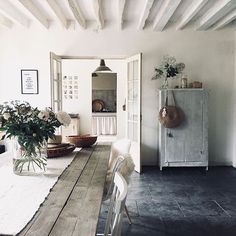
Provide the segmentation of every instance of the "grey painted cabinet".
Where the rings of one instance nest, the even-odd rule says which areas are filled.
[[[179,166],[204,166],[208,169],[208,128],[207,91],[203,89],[172,89],[175,98],[176,104],[183,112],[184,119],[181,125],[177,127],[169,129],[160,124],[159,127],[159,152],[160,168],[162,171],[162,167]],[[173,104],[173,99],[171,93],[171,89],[159,91],[159,108],[164,106],[167,94],[168,94],[168,103],[169,105]]]

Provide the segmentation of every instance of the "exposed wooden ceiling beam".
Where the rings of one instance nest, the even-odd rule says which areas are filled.
[[[198,2],[192,2],[192,3],[189,8],[186,9],[188,10],[186,10],[184,15],[182,19],[176,28],[176,30],[179,30],[184,28],[189,22],[199,11],[208,1],[209,0],[198,0]]]
[[[7,0],[3,0],[5,1],[0,1],[0,12],[7,17],[8,17],[13,20],[14,20],[22,25],[26,27],[29,27],[30,23],[30,20],[20,11],[11,3]]]
[[[209,11],[204,15],[200,21],[199,25],[197,28],[197,30],[205,30],[209,28],[220,19],[223,17],[236,7],[236,1],[234,0],[222,0],[218,2],[213,6],[215,7],[211,7]]]
[[[217,30],[222,28],[231,22],[235,19],[236,19],[236,9],[234,10],[227,15],[218,22],[217,23],[213,28],[213,30]]]
[[[86,28],[86,21],[84,16],[81,10],[79,5],[76,0],[68,0],[68,3],[71,10],[76,20],[79,24],[81,27]]]
[[[103,29],[104,27],[104,19],[102,11],[101,0],[93,0],[94,11],[95,13],[97,23],[98,27],[98,29]]]
[[[118,8],[118,24],[121,30],[123,28],[123,24],[124,18],[123,20],[124,16],[124,12],[126,1],[127,0],[119,0],[118,5],[119,3]]]
[[[50,26],[49,21],[45,15],[41,12],[33,2],[32,0],[19,0],[24,7],[39,21],[42,25],[48,29],[49,27]]]
[[[60,21],[63,27],[65,27],[67,30],[69,26],[69,22],[66,18],[63,12],[63,10],[57,2],[56,0],[47,0],[48,3],[51,8]]]
[[[181,1],[182,0],[165,0],[162,5],[158,15],[157,15],[155,20],[154,21],[153,29],[157,31],[162,31],[174,13]]]
[[[146,21],[150,13],[151,8],[153,4],[154,0],[146,0],[146,2],[144,8],[144,9],[141,16],[139,20],[139,23],[137,28],[138,30],[142,30],[144,28],[145,24]]]
[[[8,18],[1,14],[0,15],[0,25],[4,26],[8,28],[11,28],[13,26],[13,22]]]

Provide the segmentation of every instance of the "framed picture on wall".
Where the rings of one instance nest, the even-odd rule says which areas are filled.
[[[38,70],[30,69],[22,69],[21,72],[21,93],[24,94],[38,94]]]

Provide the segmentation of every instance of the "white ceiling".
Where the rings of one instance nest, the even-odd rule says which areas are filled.
[[[178,30],[190,29],[197,30],[219,30],[224,28],[235,29],[236,9],[236,0],[0,0],[0,27],[6,27],[10,29],[16,27],[26,27],[30,29],[34,24],[33,23],[39,24],[50,30],[53,27],[62,27],[66,30],[102,30],[111,25],[117,29],[122,30],[128,28],[139,30],[143,30],[164,31],[171,28]],[[71,6],[76,10],[72,10]]]

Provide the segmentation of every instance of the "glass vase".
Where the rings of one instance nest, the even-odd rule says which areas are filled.
[[[168,77],[164,78],[163,85],[162,83],[161,89],[168,89],[168,78],[166,78]]]
[[[47,162],[47,142],[44,140],[43,142],[33,146],[31,145],[25,145],[25,147],[22,147],[19,142],[17,138],[11,138],[11,149],[13,156],[13,172],[18,175],[38,175],[42,174],[46,172]],[[26,147],[31,147],[29,148],[24,148]]]

